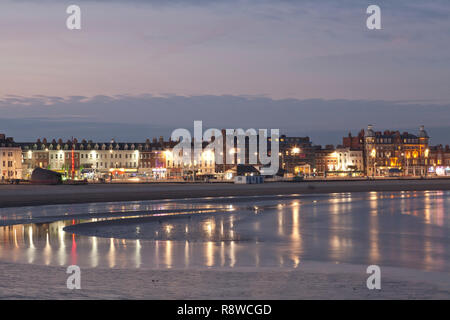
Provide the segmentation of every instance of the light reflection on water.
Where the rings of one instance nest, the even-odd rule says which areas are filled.
[[[158,202],[147,201],[131,203],[53,206],[30,208],[0,209],[0,216],[3,221],[24,218],[38,219],[39,223],[19,224],[0,227],[0,261],[49,265],[62,265],[77,264],[82,267],[127,268],[251,267],[297,267],[305,260],[327,261],[337,263],[377,264],[437,271],[450,271],[450,193],[438,191],[426,192],[389,192],[349,193],[284,197],[265,197],[204,199]],[[161,215],[150,219],[124,214],[130,211],[142,211],[146,210],[182,210],[170,216]],[[115,213],[115,219],[122,219],[128,223],[116,223],[100,218],[70,219],[71,216],[87,212],[92,214],[104,212]],[[43,222],[46,218],[60,215],[59,221]],[[64,231],[65,227],[76,233]],[[195,211],[186,213],[187,208]]]

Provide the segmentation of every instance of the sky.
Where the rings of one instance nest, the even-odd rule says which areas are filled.
[[[415,0],[341,0],[337,1],[283,0],[133,0],[129,1],[85,0],[0,0],[0,131],[17,140],[74,136],[94,139],[143,140],[148,137],[163,135],[168,136],[173,129],[184,127],[192,130],[193,120],[203,120],[205,128],[280,128],[281,132],[298,135],[310,135],[316,143],[336,143],[351,130],[355,133],[372,122],[378,130],[393,129],[417,131],[419,125],[424,124],[435,143],[450,144],[450,2],[446,0],[419,1]],[[81,9],[82,30],[67,30],[65,22],[68,16],[65,11],[69,4],[78,4]],[[366,9],[372,3],[381,7],[381,30],[367,30],[366,25]]]

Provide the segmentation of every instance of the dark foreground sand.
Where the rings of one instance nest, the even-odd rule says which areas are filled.
[[[0,185],[0,207],[11,207],[40,205],[124,201],[188,198],[230,196],[246,196],[290,194],[349,192],[386,191],[397,191],[450,190],[450,179],[432,179],[428,180],[387,180],[365,181],[317,181],[265,183],[260,185],[238,185],[226,183],[197,184],[183,183],[128,184],[72,185],[49,186],[45,185]]]
[[[390,268],[382,268],[381,290],[368,290],[366,284],[368,276],[365,271],[366,266],[352,265],[344,265],[332,266],[320,263],[293,269],[284,268],[268,269],[189,269],[166,270],[106,269],[90,268],[81,270],[81,290],[69,290],[66,286],[67,277],[66,268],[35,265],[6,263],[0,262],[0,299],[450,299],[450,292],[447,275],[429,273],[406,269]]]

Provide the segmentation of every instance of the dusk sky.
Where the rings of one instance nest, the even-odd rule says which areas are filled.
[[[93,1],[85,0],[60,1],[0,0],[0,131],[19,140],[41,137],[53,138],[74,136],[94,139],[143,140],[148,137],[163,135],[168,136],[173,129],[180,127],[192,128],[193,120],[204,120],[204,127],[280,128],[283,133],[311,136],[315,143],[337,143],[336,137],[361,129],[372,123],[380,130],[390,129],[415,130],[423,123],[436,143],[450,143],[450,2],[446,0],[425,1],[411,0],[386,1],[344,0],[336,1],[176,0]],[[80,5],[82,12],[82,30],[69,31],[66,27],[66,7],[71,4]],[[366,9],[371,3],[381,6],[382,30],[367,30],[366,25]]]

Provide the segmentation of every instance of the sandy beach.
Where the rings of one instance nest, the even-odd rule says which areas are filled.
[[[448,195],[448,180],[393,181],[346,181],[294,183],[269,183],[261,185],[202,184],[180,184],[53,186],[2,186],[0,198],[4,207],[1,213],[4,225],[0,227],[0,299],[450,299],[448,232],[449,222],[447,213],[450,202]],[[73,264],[81,267],[81,290],[69,290],[66,286],[66,267]],[[381,266],[382,290],[368,290],[366,268],[373,264]],[[177,197],[187,199],[152,201],[116,202],[120,199],[172,199]],[[441,189],[437,191],[406,192],[405,184],[416,190]],[[373,190],[381,189],[385,192],[360,192],[366,188]],[[74,204],[51,205],[55,200]],[[399,189],[404,191],[389,193],[388,189]],[[231,198],[214,196],[236,195]],[[34,207],[17,207],[26,204]]]
[[[388,191],[450,190],[450,179],[401,180],[333,181],[307,181],[294,183],[284,182],[244,185],[238,185],[227,183],[166,183],[144,184],[100,184],[78,185],[0,185],[0,208],[5,207],[32,206],[38,205],[61,204],[89,203],[98,202],[129,201],[171,199],[208,197],[239,196],[301,194],[347,192]]]
[[[198,269],[142,270],[86,268],[81,270],[81,290],[69,290],[66,286],[66,268],[35,265],[5,263],[0,262],[0,299],[225,299],[384,299],[450,299],[449,283],[441,280],[449,276],[436,273],[429,273],[397,268],[383,268],[382,290],[369,290],[366,286],[365,266],[355,265],[335,265],[320,263],[308,263],[297,269],[284,268],[252,269]]]

